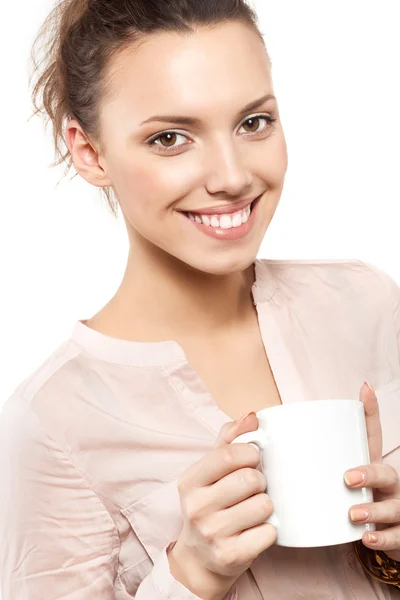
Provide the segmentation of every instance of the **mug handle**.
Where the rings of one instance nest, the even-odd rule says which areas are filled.
[[[266,447],[267,443],[266,435],[264,430],[259,427],[257,430],[250,432],[245,433],[240,435],[234,439],[231,443],[251,443],[256,445],[262,451]],[[266,521],[266,523],[273,525],[276,529],[278,526],[278,520],[274,511]],[[261,465],[263,466],[262,460],[262,456],[260,456]]]

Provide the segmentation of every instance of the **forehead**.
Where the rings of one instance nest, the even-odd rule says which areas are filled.
[[[112,93],[109,100],[103,108],[104,118],[111,112],[122,118],[132,118],[139,123],[152,113],[181,111],[186,114],[191,111],[202,111],[220,106],[228,106],[233,99],[240,107],[259,95],[260,89],[272,89],[269,60],[265,47],[255,31],[241,22],[230,22],[207,29],[201,28],[190,34],[166,33],[151,34],[138,46],[133,47],[116,57],[110,66],[109,72],[112,82]]]

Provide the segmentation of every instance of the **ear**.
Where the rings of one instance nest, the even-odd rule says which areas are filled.
[[[74,166],[78,174],[82,177],[89,183],[95,186],[100,187],[112,186],[112,182],[99,162],[99,154],[93,143],[89,140],[78,121],[71,119],[68,124],[66,130],[66,142],[71,155]]]

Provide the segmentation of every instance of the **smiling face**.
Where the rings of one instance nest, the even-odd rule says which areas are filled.
[[[133,252],[139,245],[146,251],[166,253],[205,273],[226,274],[244,270],[253,262],[279,201],[287,168],[287,149],[273,90],[268,55],[256,33],[240,22],[229,22],[211,29],[201,28],[191,35],[164,33],[150,34],[140,46],[116,57],[111,66],[114,91],[111,98],[102,103],[100,117],[102,152],[99,161],[115,191],[125,219]],[[215,207],[224,207],[221,214],[236,212],[236,216],[212,215]],[[257,201],[246,223],[251,201],[259,197]]]

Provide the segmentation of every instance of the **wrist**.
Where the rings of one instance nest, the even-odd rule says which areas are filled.
[[[167,552],[171,575],[180,583],[190,591],[203,600],[225,600],[234,583],[234,579],[222,576],[212,572],[201,565],[191,554],[187,549],[182,549],[177,541],[175,544],[170,546],[170,548]]]

